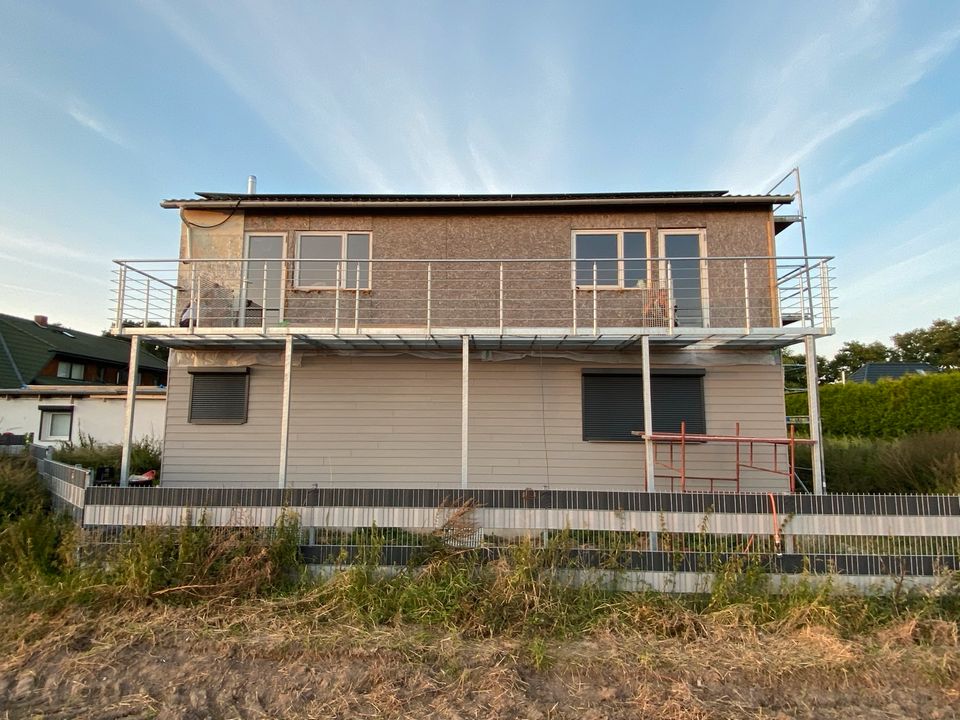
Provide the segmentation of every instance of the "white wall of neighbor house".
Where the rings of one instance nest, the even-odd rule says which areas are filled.
[[[95,441],[108,444],[120,443],[123,437],[125,405],[125,395],[106,396],[41,397],[33,396],[0,396],[0,433],[9,432],[15,434],[33,433],[35,444],[54,445],[66,441],[78,442],[81,434],[92,437]],[[134,441],[149,438],[162,441],[165,422],[165,398],[161,395],[139,395],[137,399],[134,428]],[[49,422],[42,432],[43,408],[51,413],[72,415],[68,436],[45,437],[50,428]]]
[[[461,358],[454,353],[448,361],[410,357],[362,357],[304,356],[299,367],[293,367],[287,487],[368,487],[383,486],[458,487],[460,483]],[[639,442],[590,442],[582,440],[581,375],[584,368],[610,365],[567,360],[527,358],[520,360],[489,362],[472,359],[470,374],[470,486],[480,488],[566,488],[643,489],[643,445]],[[172,486],[277,487],[283,370],[277,365],[257,365],[250,368],[248,422],[238,425],[189,424],[190,376],[187,367],[170,367],[162,484]],[[786,434],[781,366],[769,363],[707,367],[704,382],[707,433],[732,434],[738,421],[745,436],[782,437]],[[688,447],[687,474],[726,477],[734,476],[734,447],[710,444]],[[787,480],[747,470],[743,490],[785,490]],[[755,465],[770,464],[770,451],[758,448]],[[690,481],[687,489],[702,488],[704,484]],[[716,488],[733,490],[733,485],[717,484]],[[654,352],[653,369],[661,367]]]

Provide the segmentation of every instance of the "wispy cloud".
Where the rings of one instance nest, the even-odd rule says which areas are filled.
[[[822,29],[788,55],[780,65],[759,72],[755,79],[753,96],[744,106],[767,108],[758,117],[747,119],[736,133],[729,154],[719,165],[716,175],[718,184],[751,191],[766,190],[784,169],[808,160],[829,142],[868,119],[876,117],[904,98],[909,90],[936,68],[960,43],[960,26],[950,28],[924,39],[916,48],[903,52],[898,46],[897,20],[886,5],[863,3],[835,16],[827,30]]]
[[[960,112],[930,128],[915,135],[908,140],[879,154],[854,168],[818,192],[817,197],[822,203],[836,198],[842,193],[857,185],[862,183],[881,171],[895,160],[939,137],[943,134],[960,126]]]
[[[523,106],[510,115],[497,115],[494,101],[503,84],[499,77],[492,88],[488,54],[478,51],[475,64],[471,66],[469,48],[458,54],[465,77],[445,82],[433,56],[421,51],[441,38],[449,42],[451,31],[438,25],[428,12],[419,17],[411,6],[404,6],[405,34],[391,33],[389,16],[370,24],[361,13],[336,18],[338,32],[334,35],[324,32],[335,14],[328,5],[293,14],[280,5],[246,1],[228,6],[200,5],[201,12],[181,13],[175,6],[153,0],[141,0],[141,4],[230,87],[298,157],[339,188],[379,192],[399,191],[492,191],[507,186],[528,185],[532,174],[546,170],[546,159],[553,157],[565,108],[561,61],[554,55],[548,68],[531,45],[525,71],[535,74],[530,86],[538,89],[518,99]],[[504,145],[503,137],[515,138]]]
[[[92,131],[106,140],[122,147],[127,147],[127,142],[114,130],[109,127],[105,121],[97,117],[87,108],[83,107],[80,103],[73,101],[66,108],[66,113],[80,125]]]
[[[0,228],[0,243],[6,250],[14,252],[16,257],[27,259],[40,255],[55,259],[95,263],[104,263],[104,257],[80,248],[55,241],[27,235]]]

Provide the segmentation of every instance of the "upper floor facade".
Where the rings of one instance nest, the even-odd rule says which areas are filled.
[[[535,346],[574,349],[629,347],[641,337],[672,346],[782,347],[807,337],[833,333],[829,258],[777,255],[777,234],[797,218],[776,215],[773,209],[791,203],[788,195],[735,196],[720,192],[681,192],[556,195],[460,196],[317,196],[202,194],[196,199],[166,200],[162,206],[179,210],[182,218],[179,258],[118,261],[114,333],[148,336],[172,347],[279,345],[288,334],[313,347],[391,349],[458,347],[462,336],[470,336],[477,349],[509,349]]]

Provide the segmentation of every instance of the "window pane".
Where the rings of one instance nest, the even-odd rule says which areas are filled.
[[[703,325],[701,270],[700,261],[696,259],[700,257],[700,239],[698,234],[669,234],[664,236],[664,256],[671,259],[670,266],[676,310],[677,324],[683,326],[699,326]]]
[[[358,263],[357,260],[370,260],[370,236],[365,233],[349,233],[347,237],[347,245],[345,281],[345,288],[357,288],[357,273],[358,267],[360,272],[359,288],[369,288],[370,263]]]
[[[82,380],[84,376],[84,370],[85,366],[81,364],[72,364],[70,378],[78,380]]]
[[[575,238],[576,259],[576,285],[581,286],[592,286],[594,281],[593,270],[595,262],[597,273],[596,284],[600,286],[607,285],[618,285],[617,259],[617,234],[577,234]]]
[[[628,288],[644,285],[647,278],[647,234],[643,232],[625,232],[623,237],[624,277],[624,285]]]
[[[69,378],[71,370],[71,363],[61,361],[58,365],[57,377],[64,378]]]
[[[341,259],[342,239],[340,235],[301,235],[299,240],[298,285],[305,287],[335,287],[337,276],[337,260]],[[312,262],[319,259],[324,262]],[[330,260],[334,262],[325,262]]]
[[[71,417],[71,413],[49,413],[49,429],[48,434],[50,438],[69,437],[70,433]]]

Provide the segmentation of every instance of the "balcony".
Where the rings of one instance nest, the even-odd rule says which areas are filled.
[[[330,349],[455,349],[466,334],[478,350],[567,349],[626,349],[647,335],[651,343],[677,347],[784,347],[808,337],[833,334],[830,257],[657,257],[632,259],[407,259],[331,260],[224,258],[180,260],[117,260],[113,334],[140,336],[171,347],[279,347],[291,333],[299,345]]]

